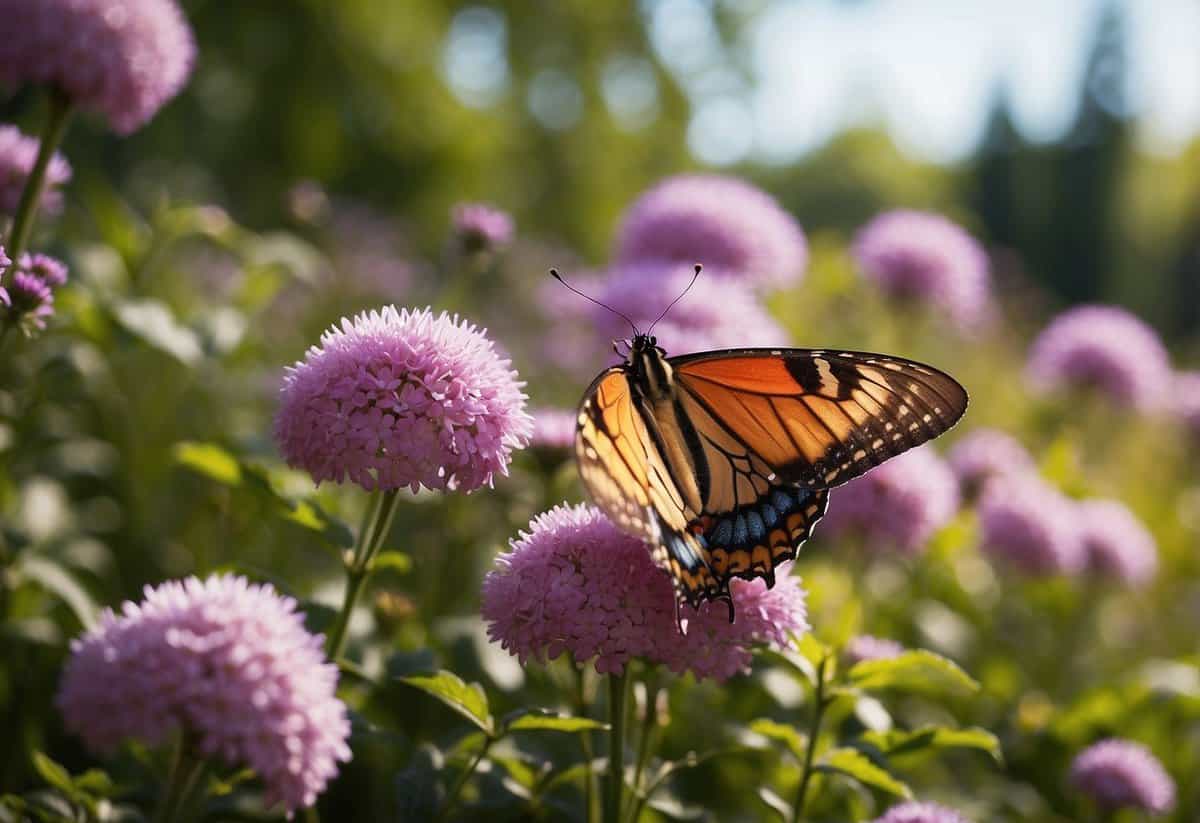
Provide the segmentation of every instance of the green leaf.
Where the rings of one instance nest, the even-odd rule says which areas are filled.
[[[99,609],[89,593],[74,577],[53,561],[33,554],[22,555],[17,572],[27,580],[39,585],[64,602],[74,614],[84,628],[90,628]]]
[[[234,486],[240,485],[242,481],[242,470],[237,458],[218,444],[187,441],[174,444],[173,455],[177,463],[225,485]]]
[[[976,749],[987,753],[998,763],[1003,763],[1003,756],[998,738],[987,730],[976,727],[958,729],[936,726],[927,726],[912,730],[892,730],[880,732],[867,732],[859,738],[889,757],[926,750],[937,750],[949,748],[965,748]]]
[[[43,753],[35,750],[32,754],[31,758],[36,771],[48,785],[61,791],[70,796],[74,796],[76,792],[74,783],[67,769],[56,762]]]
[[[761,718],[750,722],[749,729],[754,732],[784,745],[798,760],[802,761],[807,745],[806,736],[799,732],[792,726],[766,718]]]
[[[113,313],[119,324],[129,332],[153,348],[170,356],[188,366],[195,366],[203,357],[203,351],[197,334],[191,329],[179,323],[168,306],[156,299],[124,300],[113,306]]]
[[[838,748],[825,755],[815,769],[819,771],[844,775],[868,787],[880,790],[899,797],[909,798],[913,796],[908,786],[874,763],[858,750],[850,748]]]
[[[107,773],[98,769],[90,769],[73,779],[74,785],[80,790],[97,797],[111,797],[116,791],[116,785]]]
[[[895,658],[863,661],[854,665],[848,673],[850,683],[862,689],[888,689],[932,695],[970,694],[979,691],[980,685],[954,662],[927,650],[906,651]]]
[[[487,696],[478,683],[467,684],[452,672],[442,670],[432,676],[412,676],[399,678],[402,682],[421,690],[434,697],[469,720],[490,737],[494,736],[495,723],[490,713]]]
[[[399,551],[389,550],[379,553],[374,559],[371,565],[373,571],[390,570],[399,574],[407,574],[412,568],[412,560],[410,556]]]
[[[301,500],[294,503],[284,502],[292,508],[284,515],[284,519],[321,534],[326,541],[332,545],[347,547],[354,545],[354,537],[349,527],[341,521],[327,514],[316,504],[310,501]]]
[[[544,730],[571,733],[594,730],[605,730],[609,728],[608,724],[588,718],[555,715],[547,713],[529,712],[520,715],[506,722],[505,731]]]

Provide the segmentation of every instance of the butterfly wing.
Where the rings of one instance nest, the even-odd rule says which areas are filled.
[[[901,358],[864,352],[791,349],[749,349],[687,355],[669,359],[684,412],[709,436],[704,451],[711,460],[734,442],[771,469],[779,480],[816,489],[834,487],[905,451],[934,438],[951,428],[964,415],[968,400],[966,390],[950,376],[930,366]],[[727,493],[706,499],[706,508],[718,507],[730,497]]]
[[[714,598],[724,587],[713,572],[703,547],[687,535],[688,520],[696,515],[688,507],[637,404],[626,367],[616,367],[603,372],[589,388],[580,407],[576,432],[576,455],[582,480],[594,502],[622,529],[649,542],[654,562],[670,573],[678,595],[696,605],[705,591]]]

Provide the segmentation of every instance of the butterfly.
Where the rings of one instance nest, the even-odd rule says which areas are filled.
[[[707,600],[724,600],[735,619],[729,587],[732,578],[762,578],[773,587],[776,567],[793,558],[826,510],[830,489],[950,429],[965,413],[969,396],[956,380],[936,368],[899,357],[864,352],[783,348],[727,349],[668,357],[654,337],[635,330],[624,362],[602,372],[586,390],[577,417],[575,450],[582,481],[591,498],[621,529],[648,542],[655,563],[669,573],[675,586],[677,614],[681,601],[696,609]]]

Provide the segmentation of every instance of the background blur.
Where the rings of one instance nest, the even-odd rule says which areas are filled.
[[[1200,307],[1200,6],[1192,0],[1063,0],[1048,4],[1027,0],[774,0],[673,0],[489,3],[247,0],[233,16],[221,2],[185,2],[202,46],[198,71],[186,93],[133,139],[121,141],[76,128],[66,149],[87,170],[87,154],[154,197],[167,178],[173,197],[236,204],[236,218],[256,228],[276,226],[284,220],[285,192],[299,180],[314,179],[331,191],[359,196],[388,213],[402,212],[417,250],[437,250],[452,201],[483,198],[512,211],[524,233],[567,243],[593,262],[603,259],[618,211],[654,179],[686,168],[714,167],[750,177],[778,196],[811,233],[849,230],[884,206],[900,204],[946,210],[1003,253],[1000,280],[1039,283],[1056,301],[1109,300],[1126,304],[1177,340],[1195,331]]]

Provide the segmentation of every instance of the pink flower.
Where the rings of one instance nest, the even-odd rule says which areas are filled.
[[[266,788],[266,804],[280,803],[289,812],[311,805],[351,752],[347,744],[350,725],[345,705],[336,697],[337,667],[325,661],[321,637],[308,634],[294,599],[279,596],[271,586],[252,584],[243,578],[225,574],[201,581],[195,577],[146,588],[141,603],[126,602],[118,614],[108,609],[95,627],[73,642],[57,699],[67,727],[96,752],[109,753],[128,738],[153,746],[161,744],[180,726],[195,739],[202,755],[253,769]]]
[[[807,242],[799,225],[768,193],[738,178],[718,175],[682,175],[666,179],[642,194],[626,212],[616,239],[616,257],[619,264],[664,261],[690,265],[698,262],[713,269],[714,274],[768,287],[781,287],[798,283],[808,262]]]
[[[1144,810],[1154,814],[1164,814],[1174,809],[1176,790],[1174,782],[1153,753],[1145,745],[1122,739],[1108,739],[1092,745],[1078,755],[1071,766],[1070,777],[1072,784],[1109,810],[1127,807]]]
[[[831,492],[828,511],[821,526],[825,534],[856,533],[875,543],[913,554],[923,550],[928,539],[955,515],[959,502],[957,481],[947,465],[932,448],[926,446],[911,450],[876,467]]]
[[[721,348],[787,345],[788,335],[771,317],[758,299],[745,283],[706,267],[687,292],[654,327],[654,336],[670,355]],[[605,280],[594,297],[629,317],[644,332],[687,287],[695,274],[693,265],[658,262],[640,262],[618,268]],[[585,307],[592,328],[606,345],[610,340],[630,337],[631,330],[625,320],[612,312],[588,302]]]
[[[19,204],[27,179],[35,164],[40,144],[36,138],[25,136],[16,126],[0,125],[0,213],[14,214]],[[44,180],[44,188],[40,204],[49,212],[58,212],[62,206],[62,195],[58,188],[71,179],[72,171],[70,164],[60,153],[56,152],[51,157]],[[1,8],[4,0],[0,0]]]
[[[961,327],[969,328],[984,319],[989,307],[989,261],[981,245],[965,230],[939,214],[909,210],[895,210],[878,216],[860,230],[854,242],[853,254],[864,276],[872,281],[885,293],[893,297],[923,302],[944,311]]]
[[[1142,410],[1157,407],[1165,398],[1171,378],[1168,354],[1157,332],[1131,313],[1119,307],[1102,305],[1087,305],[1070,309],[1054,318],[1033,342],[1027,365],[1027,375],[1035,388],[1048,391],[1071,387],[1091,388],[1107,396],[1119,404]]]
[[[497,249],[508,245],[512,240],[515,226],[510,215],[486,204],[476,203],[462,203],[455,206],[452,212],[453,227],[460,246],[467,254]]]
[[[192,33],[175,0],[0,0],[0,18],[5,24],[5,35],[0,40],[0,84],[15,87],[29,83],[51,86],[67,95],[76,105],[104,114],[117,134],[130,134],[152,118],[161,106],[180,91],[191,72],[196,50]]]
[[[731,589],[737,619],[730,625],[725,603],[706,603],[697,612],[682,606],[687,635],[680,635],[676,624],[674,592],[668,575],[653,564],[648,545],[623,533],[594,507],[562,505],[542,514],[511,545],[511,551],[497,558],[495,569],[486,575],[482,590],[482,611],[491,639],[526,663],[530,659],[542,662],[568,652],[580,664],[593,659],[597,673],[620,673],[634,657],[664,665],[676,673],[692,672],[697,678],[721,680],[749,670],[752,644],[787,644],[789,632],[802,633],[808,629],[803,592],[797,579],[778,572],[775,588],[767,590],[765,582],[734,580]]]
[[[46,255],[25,253],[21,255],[14,269],[8,290],[0,289],[0,303],[6,310],[2,322],[15,324],[28,335],[44,329],[47,321],[54,313],[54,303],[53,290],[66,283],[67,277],[67,267],[59,261]],[[1,262],[11,263],[6,257]],[[3,268],[0,264],[0,274]]]
[[[1078,504],[1078,519],[1088,569],[1097,574],[1114,578],[1133,586],[1141,585],[1152,579],[1157,569],[1158,559],[1156,541],[1144,524],[1121,501],[1096,499],[1083,501]]]
[[[574,444],[577,413],[568,409],[542,408],[531,411],[533,419],[533,433],[530,443],[532,447],[559,450],[571,450]]]
[[[528,444],[533,422],[524,410],[525,396],[509,361],[501,358],[484,332],[457,317],[389,306],[342,321],[327,332],[285,376],[280,406],[275,419],[275,437],[289,465],[307,470],[318,483],[329,479],[339,483],[348,478],[368,490],[410,487],[469,492],[492,482],[494,474],[505,474],[513,451]]]
[[[978,506],[984,551],[1029,575],[1073,574],[1080,572],[1086,561],[1079,525],[1077,505],[1032,472],[997,479],[985,487]]]
[[[848,642],[844,652],[846,658],[849,665],[865,661],[895,658],[904,652],[904,647],[895,640],[867,635],[857,635]]]
[[[959,440],[949,452],[948,462],[960,482],[964,494],[972,496],[980,492],[987,481],[996,477],[1033,471],[1034,461],[1026,449],[1012,436],[997,429],[982,428],[972,431]]]
[[[876,819],[873,823],[970,823],[967,818],[956,810],[939,804],[928,802],[907,801],[892,807],[882,816]]]

